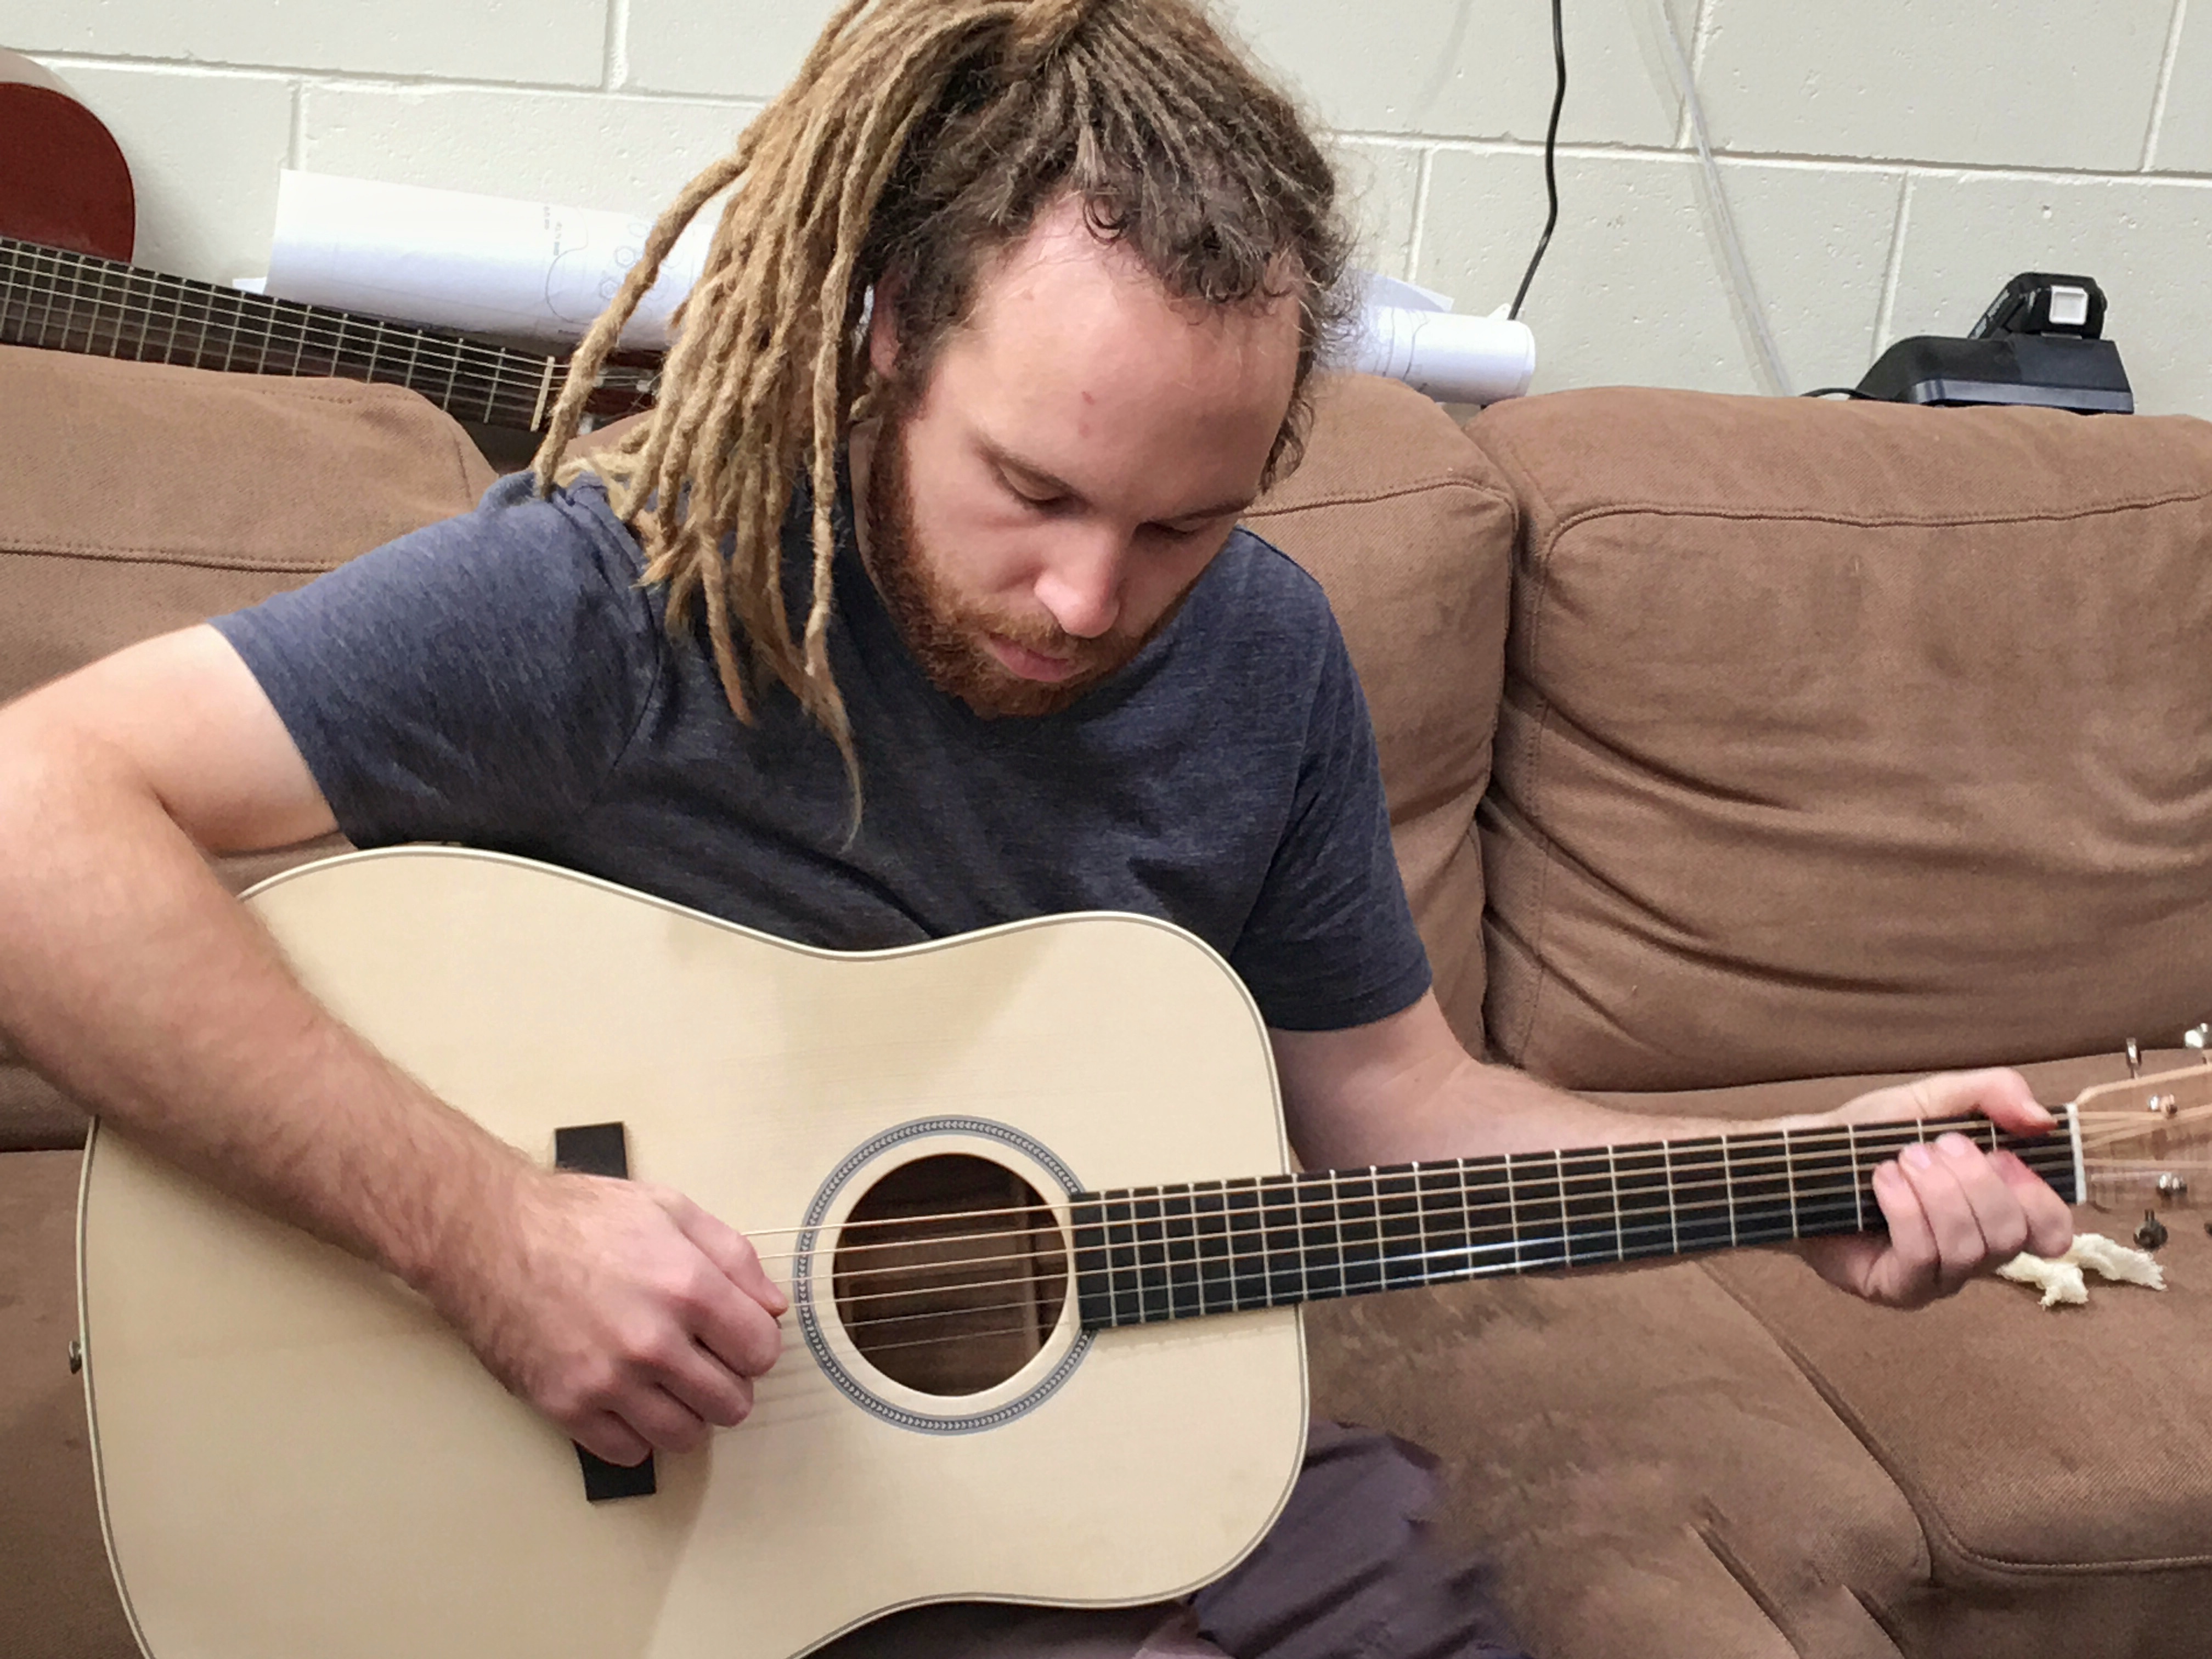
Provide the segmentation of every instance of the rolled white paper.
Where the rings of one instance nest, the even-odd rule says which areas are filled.
[[[1358,335],[1343,357],[1342,367],[1401,380],[1423,393],[1443,402],[1485,404],[1527,393],[1535,371],[1536,356],[1534,334],[1527,325],[1501,317],[1468,317],[1445,312],[1380,306],[1362,312]]]
[[[267,292],[283,298],[434,326],[557,341],[574,341],[605,308],[642,249],[652,221],[631,215],[288,170],[282,176]],[[666,345],[671,315],[700,274],[718,216],[711,203],[678,240],[622,338],[624,346],[651,349]]]
[[[266,292],[283,298],[434,326],[566,343],[577,340],[608,303],[641,252],[652,222],[632,215],[289,170],[283,172]],[[1534,373],[1534,338],[1526,325],[1501,319],[1455,316],[1445,295],[1361,272],[1369,304],[1340,366],[1398,378],[1441,401],[1486,404],[1526,392]],[[671,316],[701,272],[719,214],[711,203],[680,238],[623,336],[623,346],[653,349],[666,345]]]

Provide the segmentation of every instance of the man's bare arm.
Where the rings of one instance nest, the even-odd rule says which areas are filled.
[[[333,829],[331,810],[259,684],[220,635],[203,626],[131,648],[0,709],[0,1025],[33,1066],[103,1116],[252,1203],[383,1265],[430,1297],[498,1375],[605,1456],[633,1462],[652,1446],[681,1449],[750,1408],[750,1379],[774,1361],[782,1300],[743,1239],[672,1192],[540,1171],[388,1063],[304,992],[265,933],[217,883],[198,854],[287,845]]]
[[[1514,1070],[1477,1062],[1459,1046],[1431,993],[1397,1016],[1342,1031],[1272,1033],[1292,1143],[1310,1167],[1358,1165],[1746,1133],[1757,1128],[1950,1117],[1978,1111],[2009,1131],[2038,1133],[2053,1122],[2016,1073],[2002,1070],[1942,1075],[1860,1097],[1834,1113],[1758,1124],[1623,1113],[1565,1094]],[[1966,1279],[2027,1249],[2055,1255],[2071,1239],[2071,1219],[2058,1197],[2011,1153],[1984,1154],[1961,1136],[1948,1135],[1878,1169],[1874,1187],[1889,1234],[1809,1241],[1802,1248],[1823,1275],[1871,1301],[1910,1307],[1956,1291]]]

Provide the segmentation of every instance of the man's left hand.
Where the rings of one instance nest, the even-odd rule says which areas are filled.
[[[1949,1133],[1929,1143],[1916,1143],[1875,1170],[1872,1187],[1889,1231],[1807,1241],[1803,1253],[1824,1278],[1878,1304],[1911,1309],[1955,1293],[1970,1278],[1992,1270],[2023,1250],[2050,1257],[2063,1254],[2072,1239],[2071,1215],[2063,1200],[2017,1157],[2008,1152],[1984,1152],[1964,1136]],[[1948,1119],[1978,1112],[2009,1133],[2036,1133],[2052,1127],[2053,1115],[2036,1102],[2024,1078],[2009,1069],[1939,1074],[1860,1097],[1833,1113],[1826,1121],[1863,1123]]]

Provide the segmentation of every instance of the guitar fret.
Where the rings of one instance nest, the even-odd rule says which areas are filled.
[[[1675,1233],[1671,1175],[1668,1166],[1665,1145],[1607,1149],[1613,1189],[1619,1260],[1670,1253]],[[1663,1208],[1656,1200],[1663,1192],[1666,1200]]]
[[[1613,1146],[1608,1145],[1606,1149],[1608,1180],[1611,1190],[1612,1207],[1615,1240],[1615,1259],[1620,1261],[1626,1258],[1626,1241],[1623,1230],[1626,1218],[1623,1214],[1618,1164]]]
[[[1856,1128],[1854,1125],[1845,1124],[1846,1141],[1852,1173],[1852,1186],[1854,1203],[1855,1231],[1865,1231],[1864,1210],[1865,1182],[1859,1178],[1860,1163]]]
[[[483,419],[487,423],[491,422],[495,406],[495,401],[501,377],[501,362],[504,353],[493,355],[490,362],[489,374],[484,395]]]
[[[1387,1290],[1419,1283],[1423,1249],[1418,1182],[1411,1165],[1375,1169],[1370,1178],[1374,1194],[1378,1284]]]
[[[1223,1189],[1223,1216],[1231,1311],[1267,1305],[1267,1247],[1259,1183],[1255,1179],[1245,1178],[1226,1183]]]
[[[41,253],[38,258],[46,280],[43,283],[43,302],[35,337],[32,337],[28,324],[29,312],[26,309],[26,337],[35,345],[45,347],[49,344],[46,336],[51,322],[60,276],[59,257],[49,252]]]
[[[1568,1194],[1565,1165],[1561,1152],[1555,1151],[1551,1155],[1555,1176],[1561,1243],[1565,1264],[1572,1267],[1574,1261],[1571,1223],[1568,1206]]]
[[[1191,1203],[1191,1188],[1186,1183],[1159,1189],[1161,1251],[1165,1275],[1168,1317],[1190,1316],[1203,1312],[1202,1291],[1196,1256],[1194,1220]]]
[[[1502,1158],[1485,1160],[1480,1167],[1487,1179],[1482,1189],[1483,1202],[1478,1217],[1472,1182],[1462,1197],[1467,1234],[1467,1270],[1469,1274],[1519,1272],[1519,1234],[1514,1220],[1510,1160]]]
[[[76,287],[70,312],[70,327],[82,325],[84,338],[81,349],[87,355],[100,355],[102,312],[108,275],[105,270],[88,270],[79,268],[75,273]],[[64,349],[69,346],[69,328],[64,328]]]
[[[545,361],[528,428],[532,432],[544,429],[545,413],[553,386],[556,362],[549,356]]]
[[[1424,1203],[1420,1165],[1418,1161],[1408,1166],[1408,1177],[1417,1245],[1415,1275],[1410,1282],[1416,1284],[1425,1283],[1431,1269],[1431,1248],[1427,1218],[1427,1206]]]
[[[1863,1212],[1863,1183],[1848,1133],[1840,1143],[1831,1131],[1815,1133],[1810,1151],[1806,1149],[1802,1133],[1790,1142],[1795,1201],[1792,1220],[1792,1235],[1802,1237],[1813,1234],[1858,1230]]]
[[[1111,1267],[1103,1203],[1087,1194],[1073,1195],[1070,1205],[1070,1226],[1073,1244],[1073,1260],[1080,1323],[1088,1329],[1118,1324],[1113,1295]]]
[[[1109,1251],[1112,1261],[1111,1279],[1115,1324],[1141,1321],[1143,1311],[1141,1256],[1137,1246],[1134,1204],[1127,1194],[1121,1194],[1107,1208]]]
[[[47,265],[52,273],[52,279],[48,282],[35,344],[43,348],[47,346],[46,331],[52,319],[55,293],[59,279],[59,262],[58,258],[50,253],[44,256]]]
[[[1312,1291],[1301,1219],[1301,1182],[1290,1174],[1264,1177],[1258,1184],[1257,1203],[1263,1252],[1261,1266],[1260,1306],[1285,1305],[1311,1299]]]
[[[1783,1159],[1790,1218],[1790,1234],[1792,1238],[1801,1237],[1796,1182],[1796,1173],[1788,1128],[1781,1130],[1781,1155]]]
[[[1566,1250],[1572,1263],[1621,1258],[1620,1219],[1617,1199],[1613,1194],[1613,1165],[1609,1150],[1603,1147],[1555,1155],[1560,1172],[1560,1201]]]
[[[1421,1214],[1421,1273],[1414,1283],[1433,1283],[1463,1277],[1467,1273],[1468,1238],[1467,1198],[1470,1165],[1462,1161],[1418,1166],[1416,1201]]]

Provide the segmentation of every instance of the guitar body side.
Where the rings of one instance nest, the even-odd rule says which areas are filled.
[[[969,1597],[1103,1607],[1172,1596],[1218,1575],[1258,1540],[1285,1498],[1303,1453],[1306,1382],[1296,1313],[1263,1310],[1080,1336],[1070,1307],[1042,1353],[998,1388],[957,1401],[920,1395],[860,1366],[864,1398],[836,1385],[793,1318],[752,1419],[693,1455],[659,1457],[655,1495],[591,1505],[561,1431],[501,1390],[420,1299],[380,1272],[247,1210],[102,1127],[88,1157],[79,1248],[87,1390],[104,1520],[119,1585],[151,1659],[789,1659],[883,1610]],[[1055,917],[905,951],[846,957],[798,948],[578,876],[493,854],[411,848],[342,859],[278,878],[250,898],[311,988],[336,1012],[441,1096],[543,1164],[558,1126],[623,1121],[634,1176],[680,1188],[775,1255],[825,1201],[827,1176],[856,1151],[921,1124],[916,1151],[990,1152],[998,1125],[1092,1188],[1266,1175],[1288,1167],[1265,1030],[1244,990],[1216,956],[1172,927],[1129,916]],[[1042,1164],[1012,1157],[1050,1200]]]

